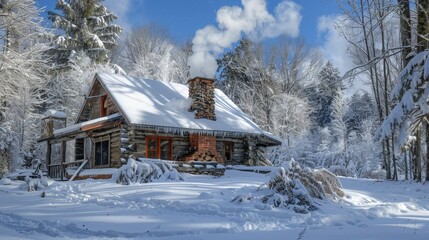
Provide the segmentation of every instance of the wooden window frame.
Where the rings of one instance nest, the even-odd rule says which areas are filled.
[[[104,96],[100,96],[100,117],[102,117],[107,116],[108,108],[108,103],[106,107],[105,104],[107,100],[107,95],[102,95]]]
[[[151,139],[155,139],[156,141],[156,158],[154,159],[160,159],[161,155],[161,143],[160,145],[161,140],[168,140],[169,148],[169,154],[168,159],[163,159],[166,160],[172,160],[172,154],[173,156],[172,149],[172,137],[156,136],[146,136],[146,158],[149,158],[149,142]]]
[[[110,139],[102,139],[95,141],[93,144],[94,149],[93,150],[93,160],[94,158],[93,167],[96,168],[102,168],[109,167],[110,165],[110,161],[111,161],[110,157],[111,153],[111,147],[110,143],[111,143]],[[107,142],[108,150],[107,156],[108,160],[107,159],[107,164],[104,164],[96,165],[96,149],[97,143],[101,143],[102,145],[102,142]]]

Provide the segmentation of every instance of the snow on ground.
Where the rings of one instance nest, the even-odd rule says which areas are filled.
[[[124,186],[115,183],[111,180],[86,180],[70,182],[53,182],[45,191],[46,195],[43,199],[40,192],[26,192],[18,187],[23,182],[13,181],[11,185],[0,185],[0,239],[188,239],[320,239],[429,239],[429,186],[407,182],[380,182],[372,180],[341,178],[347,197],[339,201],[315,200],[321,209],[307,214],[297,214],[290,210],[282,209],[261,210],[251,204],[240,205],[230,202],[235,196],[249,192],[269,179],[268,175],[232,170],[226,170],[225,176],[219,177],[200,175],[185,175],[185,182],[159,182]]]

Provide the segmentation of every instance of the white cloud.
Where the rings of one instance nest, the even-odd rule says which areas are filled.
[[[117,24],[121,26],[124,31],[130,30],[131,26],[130,20],[128,17],[131,9],[132,3],[131,5],[131,0],[105,0],[104,3],[107,8],[117,16],[118,16],[117,23]]]
[[[344,19],[340,14],[335,16],[323,16],[319,18],[318,23],[318,33],[322,37],[324,41],[322,45],[322,49],[326,57],[332,62],[334,66],[338,68],[341,72],[343,74],[349,70],[353,67],[353,63],[347,53],[348,49],[348,44],[344,37],[340,35],[336,28],[337,26],[341,27],[344,23]]]
[[[299,27],[301,19],[300,6],[292,1],[285,0],[278,4],[275,9],[274,14],[268,12],[265,0],[242,0],[242,7],[236,6],[224,6],[217,11],[217,18],[218,26],[209,25],[197,31],[193,40],[193,55],[189,58],[188,63],[190,67],[191,76],[200,76],[213,77],[217,68],[216,59],[218,54],[222,53],[225,48],[231,47],[232,43],[237,42],[243,35],[256,40],[261,40],[265,38],[271,38],[283,35],[288,35],[295,37],[299,35]]]
[[[332,16],[323,16],[319,18],[318,23],[318,33],[323,39],[322,50],[326,58],[332,62],[332,64],[340,70],[341,74],[344,74],[355,66],[352,59],[348,54],[348,48],[349,44],[344,37],[340,33],[338,29],[348,29],[346,28],[352,24],[347,24],[347,21],[343,15],[338,15]],[[352,82],[347,79],[344,83],[346,86],[346,96],[350,96],[356,92],[361,90],[370,91],[370,88],[364,83],[368,81],[368,77],[364,74],[360,74],[356,80]]]

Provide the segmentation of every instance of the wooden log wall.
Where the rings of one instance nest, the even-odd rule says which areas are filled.
[[[153,129],[136,129],[126,126],[129,139],[129,143],[126,149],[126,154],[123,155],[122,158],[126,159],[130,156],[139,157],[146,157],[146,136],[157,136],[172,137],[172,160],[178,161],[183,160],[183,157],[191,153],[189,135],[180,136],[176,135],[156,133]],[[217,138],[216,144],[217,150],[224,157],[224,141],[233,142],[233,153],[232,160],[224,164],[246,164],[245,153],[246,152],[245,147],[244,140],[239,138]]]
[[[136,158],[141,157],[145,157],[146,155],[146,135],[145,131],[138,129],[132,128],[128,126],[123,127],[127,129],[129,140],[129,144],[127,147],[127,155],[123,156],[126,157],[132,156]]]
[[[90,95],[86,101],[84,108],[81,115],[79,119],[79,122],[87,121],[92,119],[99,118],[100,116],[100,103],[101,97],[90,97],[92,96],[96,96],[107,95],[108,107],[107,111],[107,115],[110,115],[119,112],[118,108],[111,97],[108,94],[102,86],[97,80],[90,93]]]
[[[121,162],[121,149],[120,151],[121,143],[121,137],[120,139],[121,133],[120,128],[114,128],[96,133],[92,135],[94,143],[92,149],[92,157],[91,166],[93,169],[95,162],[94,163],[95,157],[94,158],[95,151],[95,143],[100,141],[104,141],[108,140],[110,143],[109,148],[110,146],[110,152],[109,167],[119,167],[122,165]]]
[[[226,160],[225,165],[230,165],[245,164],[245,147],[243,139],[231,138],[217,138],[217,150],[225,157],[224,142],[232,142],[233,144],[233,152],[232,159],[230,160]]]
[[[110,167],[119,167],[126,163],[128,158],[132,157],[136,158],[141,157],[146,157],[146,136],[170,137],[172,140],[172,160],[179,161],[183,160],[183,157],[191,153],[189,135],[180,136],[176,135],[157,133],[152,129],[136,129],[123,123],[120,128],[116,128],[112,130],[97,133],[98,136],[94,137],[94,141],[99,141],[100,137],[104,139],[108,138],[110,142]],[[244,138],[220,138],[218,137],[216,141],[216,147],[218,152],[223,156],[225,155],[224,146],[225,141],[233,143],[233,152],[232,159],[224,164],[236,165],[238,164],[245,165],[252,165],[257,164],[256,153],[257,150],[256,143],[251,137]],[[95,151],[95,145],[94,143],[93,154]]]
[[[167,134],[156,133],[153,129],[138,129],[127,127],[128,131],[129,139],[129,144],[127,147],[127,157],[132,155],[135,157],[146,157],[146,136],[170,137],[172,140],[172,160],[179,160],[181,156],[185,155],[185,154],[189,153],[189,146],[190,148],[189,140],[189,136],[182,136]]]

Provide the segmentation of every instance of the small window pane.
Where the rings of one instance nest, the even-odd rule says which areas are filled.
[[[148,156],[146,157],[151,158],[158,158],[157,155],[157,139],[155,138],[149,138],[147,139],[148,143]]]
[[[109,155],[108,157],[109,151],[109,141],[103,141],[102,144],[102,165],[108,165],[108,163]]]
[[[101,142],[97,142],[95,145],[95,165],[101,165],[101,153],[102,151],[101,146]]]
[[[95,145],[95,164],[96,166],[101,165],[108,165],[109,163],[109,141],[103,141],[101,142],[96,142]]]

